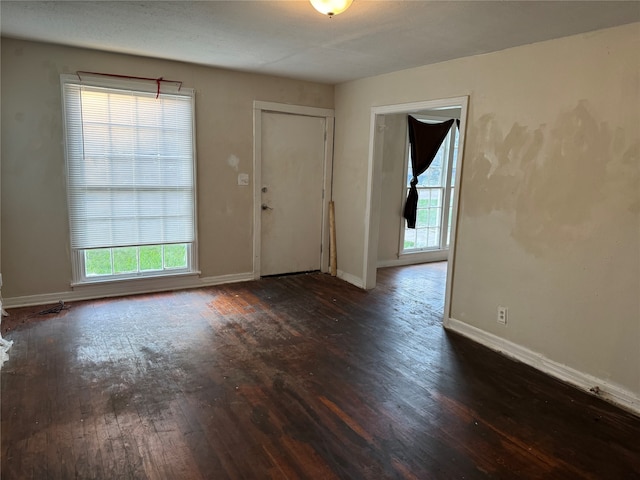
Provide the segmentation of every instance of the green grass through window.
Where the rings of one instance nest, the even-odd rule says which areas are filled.
[[[186,244],[180,244],[176,245],[168,245],[164,247],[164,260],[165,268],[175,268],[186,267],[187,255],[187,248]]]
[[[112,274],[113,269],[111,261],[111,253],[110,249],[98,249],[96,250],[89,250],[85,252],[85,268],[88,275],[108,275]]]
[[[187,244],[177,244],[175,245],[158,245],[134,247],[125,247],[85,250],[85,273],[87,277],[128,274],[140,272],[149,272],[183,268],[187,268]]]
[[[162,262],[162,246],[158,245],[154,246],[148,246],[140,247],[140,271],[147,271],[162,270],[163,263]]]

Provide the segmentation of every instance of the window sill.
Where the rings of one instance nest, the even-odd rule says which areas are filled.
[[[399,260],[405,259],[409,260],[410,259],[417,261],[415,262],[421,261],[425,262],[434,261],[439,261],[448,260],[449,250],[448,248],[446,249],[441,249],[419,250],[403,252],[398,255]]]
[[[444,249],[439,249],[436,248],[432,249],[422,249],[402,252],[398,254],[399,258],[406,255],[413,256],[411,255],[428,254],[437,254],[441,253],[448,254],[449,249],[448,248]]]

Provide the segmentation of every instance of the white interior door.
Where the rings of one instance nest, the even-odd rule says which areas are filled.
[[[319,270],[321,265],[321,251],[323,231],[323,202],[326,118],[320,117],[262,111],[261,116],[261,178],[260,201],[260,276]]]

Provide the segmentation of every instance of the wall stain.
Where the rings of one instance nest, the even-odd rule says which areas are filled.
[[[608,167],[608,173],[615,179],[608,186],[607,194],[618,199],[618,203],[623,205],[628,202],[628,211],[634,214],[640,213],[640,139],[631,144],[622,154],[620,162],[612,162]],[[619,169],[619,173],[615,171]]]
[[[227,165],[233,169],[238,173],[240,161],[238,157],[234,154],[233,154],[228,157],[227,161]]]
[[[59,85],[60,81],[60,73],[61,73],[58,69],[56,62],[45,60],[47,61],[42,62],[42,65],[47,72],[48,80],[51,85]]]
[[[613,136],[606,122],[599,124],[588,108],[585,101],[581,101],[571,112],[561,114],[550,134],[542,162],[528,165],[527,172],[516,202],[516,221],[512,234],[515,239],[534,253],[563,245],[567,248],[589,235],[595,226],[592,216],[594,207],[602,204],[604,197],[603,188],[609,151]]]
[[[516,195],[525,176],[527,166],[536,161],[543,144],[543,126],[533,131],[527,127],[514,122],[509,132],[505,136],[493,114],[484,115],[469,129],[469,150],[476,153],[470,158],[471,176],[465,183],[463,202],[463,214],[474,216],[488,214],[493,211],[509,211],[515,209]]]
[[[464,179],[465,187],[461,205],[463,216],[484,216],[496,211],[514,215],[510,234],[524,248],[531,253],[538,255],[554,250],[565,251],[589,237],[602,224],[602,211],[621,210],[636,214],[640,211],[640,146],[637,140],[630,144],[624,127],[613,128],[605,121],[600,121],[587,100],[580,100],[575,108],[561,113],[551,125],[543,124],[534,129],[515,122],[504,135],[500,123],[492,113],[478,117],[469,130],[468,142],[470,177]]]

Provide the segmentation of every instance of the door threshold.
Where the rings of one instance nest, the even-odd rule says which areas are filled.
[[[321,273],[320,270],[312,270],[308,271],[294,272],[287,273],[283,273],[267,275],[261,275],[260,278],[272,278],[285,277],[297,275],[306,275],[310,274]]]

